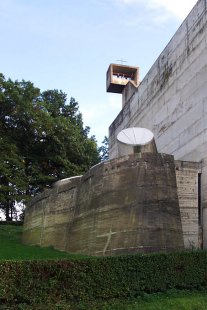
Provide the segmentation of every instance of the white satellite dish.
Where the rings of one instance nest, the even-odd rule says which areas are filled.
[[[122,143],[135,146],[136,145],[145,145],[149,143],[153,140],[154,136],[152,132],[149,130],[145,128],[131,127],[133,128],[128,128],[121,131],[117,136],[118,141],[119,141]]]

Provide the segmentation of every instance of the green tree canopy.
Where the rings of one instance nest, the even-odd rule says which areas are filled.
[[[107,136],[105,136],[103,142],[102,140],[102,144],[99,148],[99,151],[101,159],[101,161],[104,161],[109,160],[109,141]]]
[[[48,90],[41,93],[31,82],[6,80],[4,76],[0,73],[0,184],[0,208],[5,212],[7,221],[12,217],[12,210],[14,210],[15,202],[25,202],[30,197],[45,187],[49,187],[56,180],[68,177],[82,174],[93,165],[100,161],[99,154],[96,141],[94,136],[89,136],[90,127],[84,127],[78,104],[74,98],[67,99],[67,95],[61,91],[57,90]]]

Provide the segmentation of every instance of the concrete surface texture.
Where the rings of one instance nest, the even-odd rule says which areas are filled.
[[[203,246],[207,249],[207,86],[207,19],[206,0],[199,0],[193,9],[177,31],[151,68],[148,73],[137,87],[132,88],[129,82],[122,91],[123,103],[123,108],[117,117],[111,125],[109,131],[110,159],[115,158],[119,156],[119,146],[116,138],[118,133],[125,128],[132,127],[144,127],[150,129],[154,134],[158,152],[162,152],[174,155],[175,160],[201,162],[201,178],[199,186],[201,187],[201,220],[198,224],[197,229],[203,231]],[[192,202],[189,199],[189,208]]]
[[[70,252],[97,255],[113,255],[129,253],[170,251],[184,248],[182,225],[177,190],[174,158],[170,155],[153,153],[140,153],[125,156],[102,163],[93,167],[83,176],[69,179],[64,182],[59,182],[52,188],[36,196],[27,206],[24,225],[23,242],[27,244],[37,244],[41,246],[53,246],[58,249]]]

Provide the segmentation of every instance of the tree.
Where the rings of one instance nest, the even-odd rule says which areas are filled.
[[[109,144],[108,137],[105,136],[103,142],[102,140],[102,145],[103,146],[99,147],[99,151],[101,159],[101,161],[104,161],[109,159]]]
[[[24,169],[24,163],[21,157],[18,153],[18,151],[15,145],[9,141],[8,141],[6,137],[0,137],[0,152],[1,156],[0,165],[0,207],[5,214],[7,220],[11,220],[15,211],[15,202],[21,201],[25,196],[25,189],[27,185],[27,180]]]
[[[12,219],[16,201],[25,203],[29,198],[46,187],[50,187],[53,182],[63,178],[82,174],[95,164],[100,160],[96,141],[94,136],[89,136],[90,128],[83,126],[82,116],[79,110],[78,104],[73,97],[68,102],[66,94],[61,91],[55,90],[50,90],[42,92],[30,82],[6,80],[2,74],[0,74],[0,150],[0,208],[4,211],[7,220]]]

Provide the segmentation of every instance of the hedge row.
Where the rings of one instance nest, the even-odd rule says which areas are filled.
[[[96,300],[107,300],[113,298],[127,298],[139,296],[144,292],[148,293],[168,290],[173,288],[178,289],[198,289],[207,287],[207,251],[194,251],[190,252],[163,254],[139,255],[134,255],[114,257],[96,258],[70,261],[68,260],[54,261],[50,260],[46,261],[6,261],[0,262],[0,304],[16,305],[21,304],[33,305],[39,303],[55,303],[63,301],[70,303],[86,302]]]

